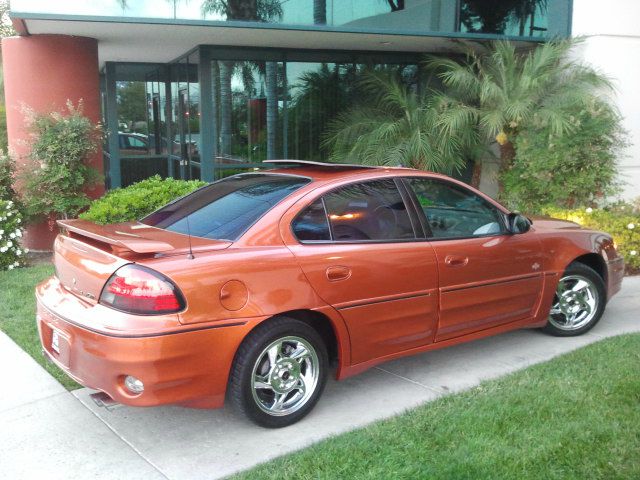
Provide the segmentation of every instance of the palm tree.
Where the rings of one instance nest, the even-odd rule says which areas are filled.
[[[426,62],[429,68],[434,69],[448,92],[438,95],[435,101],[441,113],[438,124],[444,131],[477,130],[479,135],[496,141],[500,148],[500,174],[509,168],[515,155],[514,140],[523,127],[534,122],[539,125],[548,125],[556,136],[573,130],[571,113],[578,107],[589,105],[599,90],[612,88],[609,80],[590,67],[578,63],[570,58],[570,51],[575,42],[567,40],[550,42],[528,51],[517,51],[514,45],[506,40],[493,43],[486,53],[477,53],[469,48],[463,61],[446,58],[429,58]]]
[[[439,121],[440,113],[432,102],[429,94],[419,94],[406,86],[396,77],[380,72],[368,72],[361,82],[362,90],[367,96],[366,103],[338,116],[329,126],[322,145],[331,150],[330,161],[351,162],[374,165],[403,166],[449,173],[460,170],[465,164],[465,149],[475,143],[473,130],[445,130]]]

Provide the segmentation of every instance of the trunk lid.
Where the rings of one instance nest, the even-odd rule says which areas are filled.
[[[65,231],[57,237],[54,246],[54,263],[57,277],[65,289],[88,302],[97,303],[103,287],[112,274],[123,265],[158,255],[173,255],[188,254],[191,248],[194,253],[227,248],[232,242],[192,237],[190,242],[189,236],[164,230],[137,222],[132,222],[109,225],[100,225],[84,220],[66,220],[57,222]]]

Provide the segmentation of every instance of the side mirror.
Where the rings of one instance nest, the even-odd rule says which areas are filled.
[[[507,226],[510,234],[520,234],[525,233],[529,231],[531,226],[531,221],[524,216],[518,213],[510,213],[507,218]]]

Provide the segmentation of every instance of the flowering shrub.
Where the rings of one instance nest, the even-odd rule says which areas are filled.
[[[23,249],[20,244],[22,233],[22,219],[20,214],[13,201],[9,200],[0,200],[0,270],[11,270],[17,267],[24,265],[24,257],[28,249]]]
[[[52,112],[48,114],[39,114],[25,107],[24,114],[31,131],[30,156],[34,168],[26,169],[23,173],[24,190],[22,198],[28,219],[45,218],[49,219],[74,217],[91,203],[86,190],[97,184],[100,178],[99,172],[88,163],[92,155],[99,150],[102,136],[102,128],[83,115],[83,108],[81,100],[75,107],[69,100],[66,113]]]
[[[603,208],[586,208],[569,210],[554,208],[545,208],[544,213],[550,216],[575,222],[585,227],[606,232],[613,236],[618,251],[624,257],[628,272],[640,272],[640,211],[636,210],[632,205],[622,202]]]

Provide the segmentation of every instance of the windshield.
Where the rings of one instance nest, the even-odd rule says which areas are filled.
[[[174,232],[212,239],[233,241],[238,239],[247,229],[269,210],[287,196],[311,180],[310,179],[296,176],[272,174],[241,174],[213,183],[195,191],[191,194],[165,206],[141,220],[144,224]]]

